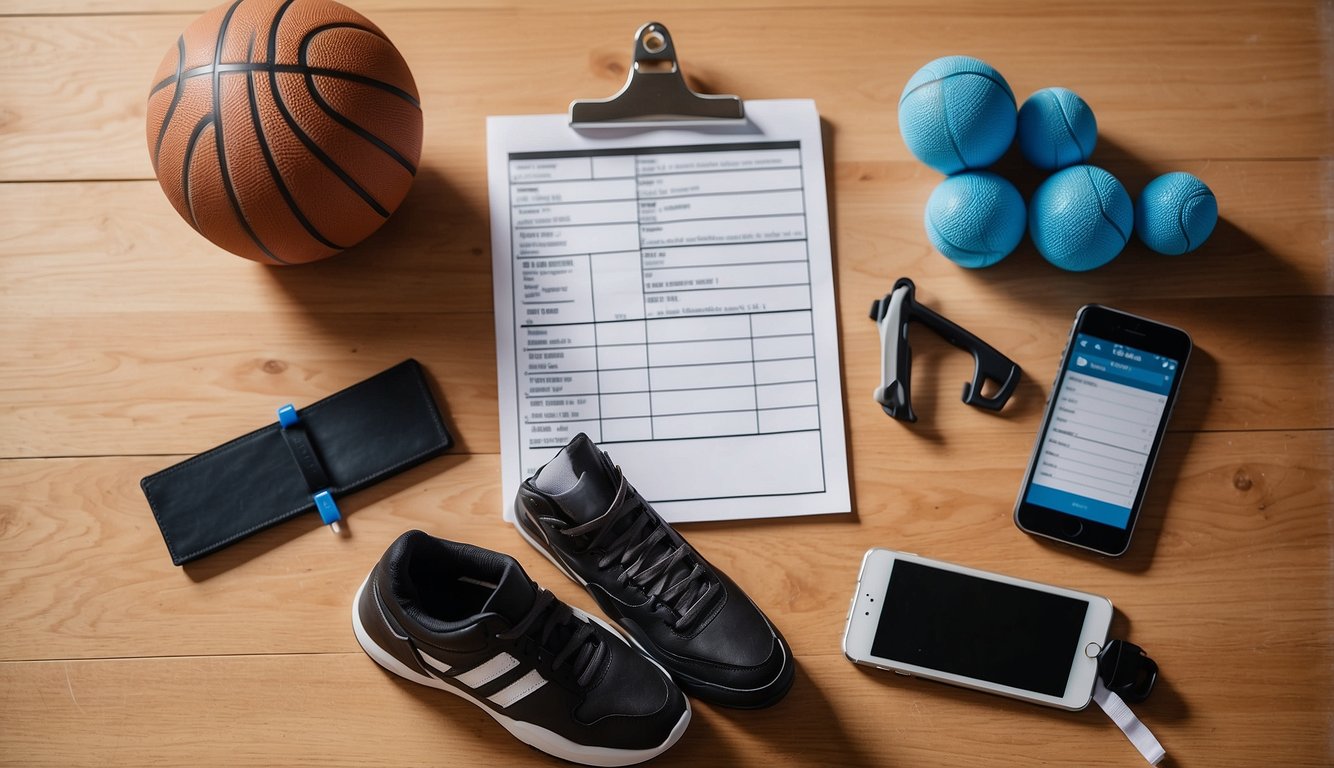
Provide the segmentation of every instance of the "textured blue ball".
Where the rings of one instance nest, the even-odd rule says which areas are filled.
[[[939,172],[950,174],[964,170],[989,166],[1001,157],[1013,141],[1016,123],[1016,102],[1011,88],[998,71],[980,60],[965,56],[948,56],[934,60],[919,70],[907,83],[900,98],[898,114],[900,132],[910,151],[920,160]]]
[[[1024,201],[1015,187],[1008,181],[991,172],[966,172],[947,178],[938,185],[928,200],[925,213],[925,226],[930,241],[938,251],[955,263],[968,268],[981,268],[997,263],[1016,248],[1024,234],[1026,222]]]
[[[1067,168],[1052,175],[1035,192],[1029,208],[1030,233],[1039,252],[1052,264],[1070,271],[1087,271],[1108,263],[1122,251],[1132,230],[1134,218],[1133,206],[1124,186],[1107,171],[1093,166],[1080,165]]]
[[[1135,206],[1135,232],[1150,249],[1165,255],[1181,255],[1197,248],[1210,236],[1217,222],[1218,210],[1216,198],[1208,186],[1190,173],[1175,172],[1163,175],[1151,181],[1142,192]]]
[[[1058,87],[1049,87],[1036,92],[1026,100],[1018,114],[1017,136],[1021,152],[1030,163],[1042,169],[1053,170],[1084,162],[1090,157],[1097,140],[1097,123],[1093,112],[1085,101],[1072,91]]]

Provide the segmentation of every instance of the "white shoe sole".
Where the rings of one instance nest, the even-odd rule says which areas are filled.
[[[352,621],[355,636],[364,651],[380,666],[405,679],[430,687],[449,692],[470,702],[489,715],[518,740],[543,752],[568,761],[593,766],[628,766],[648,760],[661,754],[673,746],[685,732],[691,718],[691,709],[688,699],[684,713],[663,743],[650,749],[632,750],[583,745],[568,739],[550,730],[529,722],[510,718],[490,708],[466,692],[435,678],[423,675],[409,668],[373,641],[361,623],[358,607],[367,581],[363,581],[354,598],[352,609]],[[622,639],[621,634],[605,622],[571,606],[572,611],[608,629],[615,638]]]

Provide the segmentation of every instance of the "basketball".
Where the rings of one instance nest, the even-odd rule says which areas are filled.
[[[1002,260],[1014,250],[1022,239],[1026,225],[1026,213],[1023,198],[1010,182],[991,172],[966,172],[949,177],[940,183],[929,198],[925,213],[925,225],[929,239],[937,250],[956,264],[968,268],[980,268],[990,266]]]
[[[1122,183],[1106,170],[1088,165],[1077,165],[1059,171],[1044,181],[1034,194],[1029,207],[1029,231],[1035,245],[1045,259],[1056,266],[1069,271],[1086,271],[1105,265],[1121,253],[1134,226],[1133,205]]]
[[[384,33],[362,15],[332,0],[236,0],[210,10],[192,23],[168,50],[154,78],[147,104],[147,146],[158,181],[177,212],[203,236],[229,252],[266,264],[287,265],[320,260],[356,244],[380,227],[406,196],[419,165],[422,137],[422,116],[417,89],[406,62]]]
[[[915,73],[905,86],[899,102],[898,116],[900,132],[908,148],[918,159],[941,173],[951,174],[968,169],[984,168],[998,161],[1014,140],[1017,119],[1015,98],[1009,85],[997,70],[979,59],[966,56],[946,56],[930,62]]]

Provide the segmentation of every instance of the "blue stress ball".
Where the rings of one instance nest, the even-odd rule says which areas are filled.
[[[1000,261],[1016,248],[1024,234],[1026,222],[1024,201],[1015,187],[1008,181],[991,172],[966,172],[947,178],[938,185],[929,198],[925,213],[925,227],[930,241],[937,250],[956,264],[969,268],[987,267]]]
[[[1157,253],[1168,255],[1180,255],[1198,248],[1212,233],[1218,218],[1217,200],[1209,187],[1193,175],[1183,172],[1174,172],[1160,176],[1148,183],[1135,205],[1135,232],[1144,244]]]
[[[920,69],[907,83],[900,98],[898,114],[900,132],[908,148],[920,160],[941,173],[951,174],[967,169],[983,168],[994,163],[1006,152],[1014,138],[1016,122],[1016,102],[1011,88],[998,71],[978,59],[966,56],[947,56],[933,61]]]
[[[1068,88],[1050,87],[1036,92],[1025,101],[1018,114],[1017,135],[1020,150],[1029,162],[1042,169],[1053,170],[1084,162],[1090,157],[1097,140],[1097,123],[1093,112],[1085,101]]]
[[[1057,172],[1047,179],[1035,192],[1029,208],[1029,228],[1035,245],[1044,258],[1057,267],[1071,271],[1087,271],[1107,264],[1122,251],[1133,228],[1134,216],[1131,200],[1123,185],[1107,171],[1090,165],[1077,165]]]

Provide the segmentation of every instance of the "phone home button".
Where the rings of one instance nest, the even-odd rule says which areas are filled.
[[[1063,533],[1070,538],[1078,537],[1082,534],[1084,527],[1083,523],[1077,520],[1067,520],[1062,523]]]

